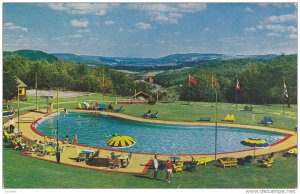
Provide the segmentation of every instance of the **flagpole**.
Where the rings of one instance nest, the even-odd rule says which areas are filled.
[[[20,91],[19,87],[19,85],[17,89],[18,89],[18,129],[20,132],[20,127],[19,122],[20,124],[20,118],[19,120],[20,116],[19,105],[19,93],[20,93],[19,89]]]
[[[211,107],[213,107],[213,83],[214,85],[213,80],[213,74],[212,77],[211,83],[212,81],[211,85],[212,87],[211,100]]]
[[[36,94],[36,110],[38,110],[37,99],[37,73],[35,73],[35,79],[36,83],[35,81]]]
[[[283,94],[282,99],[282,104],[283,116],[284,114],[284,99],[286,91],[284,90],[287,88],[284,87],[285,85],[285,76],[284,79],[283,84],[284,82],[283,86],[283,90],[282,96]]]
[[[103,80],[102,84],[103,90],[102,89],[103,95],[102,93],[103,97],[103,102],[104,100],[104,84],[105,76],[103,71]]]
[[[218,131],[217,126],[218,128],[217,123],[217,115],[218,111],[217,104],[217,90],[215,90],[215,98],[216,102],[215,100],[216,105],[215,110],[215,160],[217,160],[217,133]]]
[[[188,77],[189,89],[189,93],[188,104],[190,104],[191,92],[190,79],[189,81],[190,77],[190,73]]]
[[[60,163],[60,159],[59,144],[59,140],[58,142],[59,136],[58,134],[59,130],[58,124],[59,122],[59,102],[58,91],[58,87],[57,89],[57,126],[56,137],[57,141],[56,152],[56,157],[57,163]]]

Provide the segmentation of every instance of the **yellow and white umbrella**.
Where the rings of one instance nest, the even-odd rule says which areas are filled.
[[[116,136],[114,137],[108,141],[107,140],[107,145],[112,147],[115,148],[125,148],[133,146],[136,142],[137,141],[133,138],[129,136]]]

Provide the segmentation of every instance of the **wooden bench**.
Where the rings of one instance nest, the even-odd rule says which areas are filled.
[[[223,168],[228,167],[237,167],[238,162],[236,158],[227,158],[225,159],[219,159],[220,163],[220,164]]]
[[[210,122],[211,120],[211,118],[209,117],[200,117],[200,120],[198,121],[206,121]]]

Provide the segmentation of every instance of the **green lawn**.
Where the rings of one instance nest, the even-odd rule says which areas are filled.
[[[159,171],[159,180],[155,181],[151,179],[153,174],[151,169],[147,175],[132,175],[91,170],[78,168],[44,161],[38,160],[20,155],[17,151],[3,148],[4,188],[179,188],[268,188],[297,188],[297,158],[283,157],[279,154],[276,155],[275,161],[272,169],[267,169],[254,166],[240,166],[237,168],[228,168],[224,169],[216,167],[212,163],[205,166],[198,166],[197,171],[192,173],[188,172],[174,174],[174,178],[172,182],[168,183],[164,181],[165,175],[163,171]]]
[[[155,181],[151,180],[152,174],[151,169],[146,176],[104,172],[84,169],[38,160],[20,155],[17,151],[3,148],[3,176],[5,188],[179,188],[285,188],[297,188],[297,158],[282,157],[280,153],[276,154],[275,162],[272,169],[266,169],[255,166],[251,166],[247,167],[241,166],[237,168],[225,169],[218,168],[212,164],[205,166],[199,166],[197,172],[191,173],[187,172],[174,174],[174,180],[170,183],[163,181],[165,176],[163,172],[159,171],[159,176],[162,180]],[[238,105],[237,110],[235,104],[218,103],[218,121],[224,118],[227,113],[233,113],[236,117],[236,123],[242,124],[255,125],[265,116],[271,116],[274,121],[273,127],[281,128],[293,131],[297,121],[296,115],[297,111],[297,106],[292,104],[292,108],[285,107],[285,115],[282,114],[282,105],[262,106],[264,105],[254,105],[254,121],[252,112],[240,111],[246,105]],[[186,102],[180,102],[151,105],[122,105],[125,109],[124,114],[140,117],[146,111],[150,109],[152,112],[159,111],[161,120],[182,121],[196,121],[201,117],[211,117],[213,123],[215,118],[215,107],[211,107],[211,103],[192,102],[188,106]],[[86,100],[99,100],[98,103],[102,102],[102,95],[98,94],[92,94],[88,96],[64,99],[60,99],[60,107],[66,107],[70,109],[77,107],[77,103]],[[21,114],[26,112],[35,108],[35,97],[29,97],[27,102],[20,102],[20,110]],[[115,97],[105,96],[105,103],[115,102]],[[16,106],[16,102],[11,102],[9,105]],[[56,99],[50,100],[55,103]]]

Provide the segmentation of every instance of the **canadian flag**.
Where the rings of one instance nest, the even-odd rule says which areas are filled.
[[[148,84],[153,84],[153,79],[150,75],[148,82],[150,83]]]

